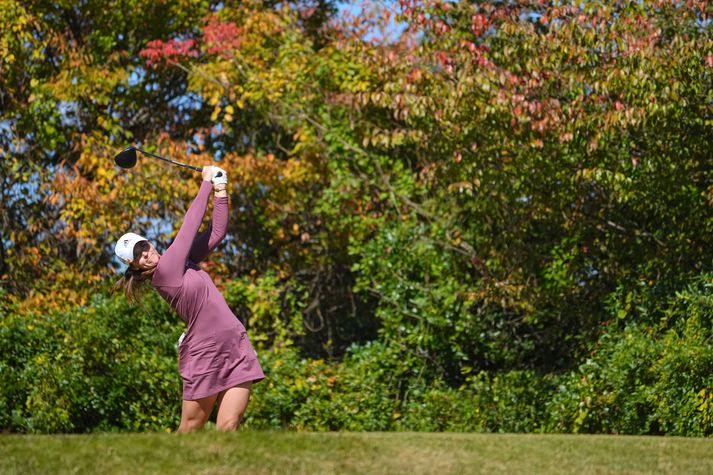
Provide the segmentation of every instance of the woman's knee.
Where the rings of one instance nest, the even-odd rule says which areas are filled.
[[[222,431],[234,431],[239,427],[248,403],[250,394],[250,383],[248,382],[231,388],[222,393],[218,401],[218,411],[216,425],[216,429]]]
[[[238,429],[242,418],[242,414],[239,414],[228,417],[221,418],[221,420],[216,422],[216,429],[220,431],[234,431]]]
[[[217,396],[212,396],[196,400],[184,400],[182,408],[181,421],[177,431],[183,433],[196,431],[202,428],[207,421],[211,413]]]
[[[204,426],[206,421],[202,418],[183,418],[180,423],[179,427],[177,430],[178,433],[185,433],[194,432],[200,430]]]

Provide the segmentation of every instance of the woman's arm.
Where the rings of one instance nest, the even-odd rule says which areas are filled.
[[[209,230],[201,234],[194,242],[190,251],[189,258],[194,262],[199,262],[205,259],[223,239],[226,235],[229,217],[229,202],[226,191],[216,193],[214,200],[211,226]],[[226,196],[219,196],[222,194]]]
[[[153,279],[153,284],[161,286],[180,286],[185,268],[185,264],[192,246],[193,241],[200,226],[206,210],[212,186],[210,181],[203,180],[198,194],[187,211],[184,221],[173,242],[161,257],[156,273]]]

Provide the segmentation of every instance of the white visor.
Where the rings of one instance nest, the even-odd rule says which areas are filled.
[[[134,246],[141,241],[148,241],[143,237],[134,233],[126,233],[118,240],[115,246],[115,254],[126,264],[130,264],[134,259]]]

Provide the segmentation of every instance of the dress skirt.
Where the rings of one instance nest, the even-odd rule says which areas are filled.
[[[227,389],[246,382],[256,382],[261,380],[265,377],[252,345],[243,326],[239,326],[227,330],[207,332],[201,332],[200,338],[191,338],[190,332],[179,346],[179,369],[183,382],[183,400],[195,400],[218,394]]]

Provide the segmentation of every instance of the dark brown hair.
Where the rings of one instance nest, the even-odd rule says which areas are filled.
[[[145,270],[143,270],[129,266],[120,280],[114,286],[114,291],[123,290],[129,302],[133,304],[140,301],[144,286],[144,282],[149,281],[155,272],[156,267]],[[148,241],[139,241],[134,247],[133,254],[135,263],[139,258],[143,252],[150,248]]]

